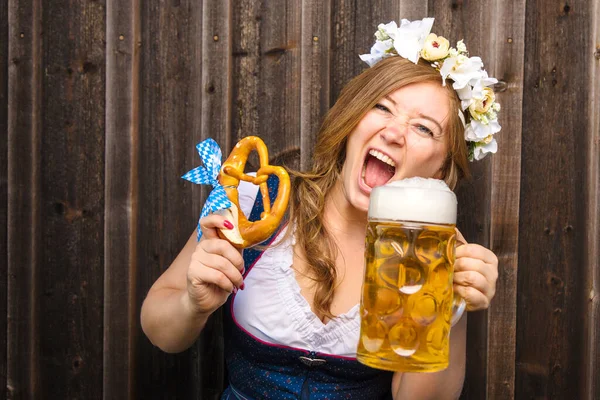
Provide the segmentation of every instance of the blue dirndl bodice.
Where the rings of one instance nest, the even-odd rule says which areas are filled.
[[[252,336],[235,322],[232,315],[231,302],[226,304],[225,323],[225,357],[230,385],[223,394],[221,400],[248,399],[309,399],[313,400],[356,399],[374,400],[379,399],[391,399],[391,372],[377,370],[359,363],[356,359],[328,355],[266,343]]]
[[[361,399],[369,400],[384,399],[392,399],[391,388],[392,372],[378,370],[361,364],[354,358],[329,355],[267,343],[253,336],[236,323],[233,313],[233,295],[224,306],[225,330],[225,355],[229,384],[220,400],[253,399],[307,399],[316,400]],[[245,249],[244,256],[246,270],[250,271],[251,267],[260,257],[263,252],[253,249]],[[248,219],[257,220],[263,210],[261,197],[259,195]],[[268,180],[270,199],[277,198],[277,178]]]

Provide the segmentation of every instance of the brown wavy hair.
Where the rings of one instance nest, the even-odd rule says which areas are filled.
[[[325,227],[323,221],[325,201],[328,194],[338,179],[345,159],[346,144],[348,138],[364,115],[370,110],[385,96],[405,86],[415,83],[436,82],[442,85],[442,78],[439,72],[421,59],[420,64],[415,64],[401,57],[388,57],[354,78],[345,86],[336,102],[326,115],[318,134],[313,156],[313,167],[309,172],[289,171],[293,179],[290,207],[290,219],[295,227],[296,244],[303,254],[308,266],[308,275],[316,284],[312,310],[321,318],[325,317],[332,318],[331,305],[338,282],[335,264],[337,246]],[[467,147],[464,138],[464,127],[457,112],[451,113],[446,130],[449,137],[448,154],[442,168],[442,177],[453,190],[460,178],[468,175]],[[447,89],[451,110],[458,110],[461,102],[450,84],[443,86]]]

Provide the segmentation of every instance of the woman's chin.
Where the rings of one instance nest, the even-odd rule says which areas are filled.
[[[352,205],[355,210],[359,213],[363,214],[367,214],[369,205],[370,198],[369,195],[361,192],[358,196],[355,197],[354,201],[352,201]]]

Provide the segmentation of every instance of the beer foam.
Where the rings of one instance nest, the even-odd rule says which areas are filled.
[[[456,224],[457,200],[455,195],[445,182],[437,179],[414,177],[392,182],[372,189],[368,213],[369,220],[387,220],[420,222],[436,224]]]

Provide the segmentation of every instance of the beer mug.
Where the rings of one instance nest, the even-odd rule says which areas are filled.
[[[412,372],[433,372],[447,368],[449,361],[449,335],[451,326],[461,317],[466,305],[464,299],[454,298],[453,289],[453,270],[455,258],[457,200],[455,195],[442,180],[421,178],[410,178],[374,188],[370,197],[366,243],[366,266],[361,299],[361,326],[357,357],[358,361],[372,367],[386,370]]]

